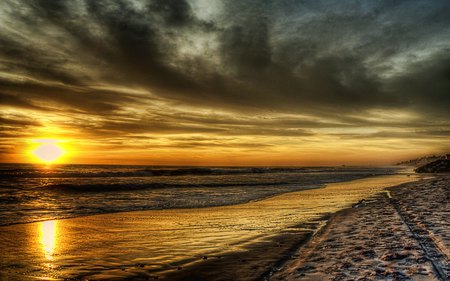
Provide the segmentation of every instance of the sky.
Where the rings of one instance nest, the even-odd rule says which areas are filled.
[[[135,0],[91,1],[1,0],[0,5],[0,162],[31,162],[26,152],[32,144],[46,138],[62,143],[69,152],[66,163],[86,163],[172,165],[368,165],[390,164],[413,157],[448,152],[450,146],[450,0],[414,1],[309,0],[275,1],[164,0],[144,1]]]

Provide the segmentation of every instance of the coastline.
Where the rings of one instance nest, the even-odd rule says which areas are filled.
[[[299,171],[293,168],[287,168],[282,171],[277,168],[267,168],[266,172],[245,175],[240,173],[231,173],[229,169],[215,170],[211,168],[217,175],[204,175],[157,177],[143,177],[142,170],[125,166],[129,171],[124,174],[123,170],[117,168],[111,171],[101,166],[84,170],[77,167],[74,172],[71,167],[62,167],[61,170],[46,173],[24,167],[18,169],[20,173],[11,172],[11,178],[7,178],[0,191],[0,198],[4,200],[0,207],[0,226],[79,217],[100,214],[149,210],[203,208],[241,204],[262,200],[280,194],[314,188],[320,188],[334,182],[345,182],[369,176],[391,174],[398,171],[398,167],[379,167],[375,168],[361,167],[340,167],[304,168]],[[37,180],[35,174],[49,176],[48,180]],[[175,169],[176,174],[187,169]],[[153,170],[143,169],[151,174]],[[7,171],[1,175],[8,175]],[[218,175],[219,171],[225,175]]]
[[[427,280],[448,280],[450,276],[449,256],[450,246],[450,231],[448,227],[450,214],[448,207],[450,195],[449,183],[450,177],[441,175],[432,178],[388,188],[385,193],[377,194],[355,208],[347,209],[337,213],[330,219],[325,228],[297,250],[295,254],[277,271],[270,276],[270,280]]]
[[[2,227],[1,238],[2,248],[6,250],[2,255],[1,275],[14,277],[55,278],[123,279],[138,280],[149,278],[160,278],[192,275],[194,271],[200,268],[220,268],[224,272],[240,273],[239,280],[253,280],[255,276],[263,277],[279,262],[279,258],[287,255],[305,241],[326,217],[390,186],[415,180],[404,175],[394,175],[368,178],[347,182],[331,184],[324,188],[306,190],[278,195],[268,199],[244,204],[212,208],[156,210],[125,213],[106,214],[55,221],[17,225]],[[28,245],[27,249],[20,249],[24,245]],[[30,270],[30,262],[35,271]]]

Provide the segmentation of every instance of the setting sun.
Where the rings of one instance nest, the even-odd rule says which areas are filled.
[[[35,143],[39,143],[37,145],[33,145],[31,152],[32,155],[35,160],[48,164],[54,163],[60,160],[62,156],[66,154],[66,150],[58,143],[61,141],[53,140],[36,140]]]

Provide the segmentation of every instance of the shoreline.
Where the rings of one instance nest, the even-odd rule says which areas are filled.
[[[197,268],[208,268],[207,264],[220,263],[219,268],[224,269],[223,264],[227,263],[230,268],[241,268],[240,274],[243,280],[253,280],[255,274],[262,277],[295,245],[302,244],[302,239],[306,239],[324,218],[337,211],[350,206],[371,194],[379,192],[386,187],[415,180],[404,175],[392,175],[367,178],[346,182],[329,184],[325,188],[305,190],[277,195],[269,199],[237,205],[196,209],[178,209],[139,211],[124,213],[104,214],[53,221],[55,225],[49,230],[42,229],[48,222],[23,224],[2,227],[0,245],[7,251],[13,247],[17,253],[3,253],[3,271],[11,263],[16,264],[17,256],[21,257],[21,267],[27,268],[30,264],[37,264],[42,269],[34,274],[32,278],[48,278],[49,275],[61,278],[119,279],[140,280],[147,278],[163,278],[169,275],[173,280],[177,274],[188,274]],[[21,252],[20,245],[29,245],[33,252],[31,256],[25,252]],[[75,258],[80,261],[81,265],[65,266]],[[49,246],[44,239],[53,238]],[[2,272],[7,276],[15,272]],[[260,258],[254,255],[255,251],[260,254]],[[76,238],[83,237],[83,242]]]
[[[231,280],[229,275],[225,275],[225,278],[218,278],[216,274],[224,272],[223,267],[229,267],[237,272],[236,276],[232,276],[233,280],[276,280],[278,281],[285,280],[286,276],[278,279],[281,272],[298,256],[300,251],[314,240],[323,237],[329,229],[334,227],[336,218],[346,217],[355,212],[356,208],[362,203],[355,203],[354,205],[323,216],[311,223],[320,224],[324,224],[305,233],[296,234],[300,236],[295,238],[289,237],[287,238],[282,234],[272,237],[272,243],[268,245],[267,249],[271,249],[266,257],[263,253],[250,247],[249,251],[246,255],[238,254],[232,254],[228,256],[226,262],[222,262],[212,261],[213,264],[197,266],[195,265],[183,272],[173,272],[161,279],[163,280],[213,280],[220,281]],[[248,276],[244,273],[257,269],[254,264],[239,264],[243,257],[253,257],[257,256],[259,260],[265,261],[271,258],[277,254],[278,259],[273,260],[270,264],[266,264],[268,269],[257,276]],[[394,189],[405,187],[418,182],[430,180],[428,176],[422,177],[416,181],[408,182],[392,186],[387,186],[379,192],[372,195],[365,199],[366,202],[375,201],[378,196],[389,196],[389,192]],[[272,251],[273,246],[283,244],[284,249],[276,254]],[[316,280],[332,280],[326,278]],[[313,278],[308,280],[314,281],[317,279]],[[301,224],[293,227],[302,227]],[[236,261],[232,265],[232,260]],[[302,278],[294,280],[304,280]]]
[[[409,170],[403,167],[394,173],[380,174],[368,174],[357,178],[325,183],[315,184],[295,190],[295,189],[260,197],[239,202],[233,202],[221,204],[203,206],[181,207],[158,208],[152,209],[135,210],[117,211],[112,211],[102,212],[91,214],[85,214],[62,217],[51,218],[41,219],[25,222],[15,222],[4,224],[0,224],[0,228],[8,226],[26,224],[43,222],[51,220],[61,220],[95,216],[100,215],[118,214],[122,213],[139,212],[151,211],[168,210],[200,209],[208,208],[223,207],[246,204],[260,201],[267,200],[280,195],[287,194],[295,192],[299,192],[307,190],[324,188],[331,184],[336,184],[350,182],[363,179],[375,177],[391,176],[412,173],[404,171]]]
[[[443,175],[435,175],[435,177],[391,187],[386,188],[386,193],[379,193],[358,207],[346,209],[334,214],[325,227],[316,235],[297,249],[296,253],[278,270],[274,272],[264,280],[385,280],[436,280],[441,281],[450,279],[449,255],[450,245],[449,212],[445,206],[437,206],[436,201],[444,204],[449,197],[449,187],[450,177]],[[447,198],[438,200],[439,196],[447,196]],[[438,191],[432,190],[438,186]],[[421,202],[415,199],[422,198]]]
[[[0,225],[0,229],[3,227],[18,225],[23,225],[37,223],[41,223],[47,221],[72,219],[85,218],[96,216],[109,215],[118,214],[137,213],[151,211],[158,211],[173,210],[178,211],[200,209],[220,208],[222,207],[237,206],[261,201],[268,200],[274,197],[286,194],[300,192],[308,190],[318,189],[325,188],[328,184],[343,183],[366,178],[369,177],[377,177],[375,176],[367,176],[356,179],[338,182],[328,183],[302,189],[280,193],[273,194],[266,197],[263,197],[237,203],[233,203],[217,205],[203,206],[181,207],[168,208],[152,209],[136,210],[122,211],[115,211],[100,213],[76,216],[72,216],[57,218],[52,218],[27,222],[20,222]],[[379,175],[382,176],[389,176],[387,175]]]

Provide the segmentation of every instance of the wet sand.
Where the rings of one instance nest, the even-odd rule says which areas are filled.
[[[440,177],[402,185],[394,188],[390,188],[388,193],[379,194],[360,204],[351,209],[345,210],[335,215],[324,229],[304,246],[300,248],[282,268],[272,276],[271,280],[450,280],[449,252],[450,248],[450,177]]]
[[[283,194],[264,200],[231,206],[195,209],[153,210],[149,211],[109,214],[0,227],[0,280],[57,279],[76,279],[131,280],[192,278],[196,280],[252,280],[265,276],[289,256],[322,224],[329,215],[348,207],[383,190],[382,188],[416,180],[405,175],[395,175],[369,178],[343,183],[331,184],[324,188]]]

